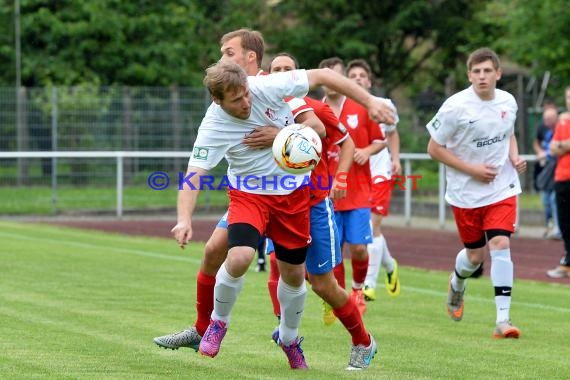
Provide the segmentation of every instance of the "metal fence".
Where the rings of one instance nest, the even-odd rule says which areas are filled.
[[[0,88],[0,151],[189,151],[194,141],[197,127],[210,101],[209,94],[203,89],[178,87],[174,86],[161,88],[131,87],[106,87],[80,86],[68,87],[22,88],[18,93],[12,88]],[[1,185],[43,184],[49,178],[52,170],[52,162],[46,158],[40,159],[38,171],[36,163],[25,158],[19,158],[13,172],[7,172],[4,163]],[[85,163],[70,161],[71,180],[82,185],[87,180]],[[126,173],[137,172],[136,168],[145,162],[134,159],[125,161]],[[177,159],[173,165],[181,164]]]
[[[169,159],[178,158],[184,160],[188,158],[188,152],[127,152],[123,151],[93,152],[76,152],[70,151],[68,152],[0,152],[0,159],[48,159],[55,162],[61,159],[73,159],[106,160],[108,165],[114,166],[114,183],[116,202],[109,202],[115,204],[115,213],[118,218],[122,217],[124,212],[125,176],[124,161],[129,158],[148,159]],[[418,189],[415,182],[409,180],[415,176],[421,180],[414,168],[413,163],[417,164],[422,161],[432,161],[428,154],[402,153],[401,158],[403,162],[403,175],[405,179],[401,188],[403,192],[403,215],[407,225],[411,224],[413,209],[413,195]],[[437,212],[438,224],[443,228],[449,213],[444,197],[445,191],[445,169],[443,164],[437,163]],[[165,190],[168,186],[158,189],[151,184],[151,177],[158,172],[146,172],[147,176],[142,178],[143,182],[137,186],[148,194],[151,194],[157,190]],[[58,175],[52,175],[51,200],[53,204],[57,203],[57,197],[59,185],[57,181]],[[163,175],[160,183],[164,184],[172,176],[177,181],[176,173],[159,172]],[[530,162],[535,160],[535,156],[522,156]],[[147,211],[149,206],[152,206],[152,200],[145,202]],[[171,189],[178,190],[178,183],[174,183]],[[89,208],[89,202],[82,209]],[[173,199],[170,208],[174,206]],[[523,182],[527,177],[523,175]],[[144,197],[150,199],[148,195]]]
[[[43,214],[56,214],[68,209],[85,210],[101,209],[121,216],[124,210],[148,209],[155,205],[174,204],[175,193],[169,194],[173,201],[157,198],[158,192],[135,191],[148,188],[147,180],[150,174],[158,171],[174,175],[185,170],[188,156],[194,142],[198,126],[210,101],[209,94],[203,88],[165,87],[160,88],[79,86],[67,87],[24,88],[17,92],[12,88],[0,88],[0,195],[4,204],[11,202],[14,194],[24,189],[29,196],[24,200],[31,204],[27,209],[15,204],[0,213],[23,214],[33,212],[34,203]],[[400,132],[403,152],[424,152],[428,136],[423,125],[428,111],[400,112]],[[438,164],[429,161],[426,154],[407,153],[402,156],[409,174],[421,167],[437,176]],[[402,213],[409,219],[413,203],[411,193],[400,192],[403,202]],[[227,167],[222,163],[213,174],[224,174]],[[431,188],[433,194],[437,193],[438,179],[434,178]],[[528,186],[529,180],[523,176],[523,181]],[[440,202],[438,214],[442,215]]]

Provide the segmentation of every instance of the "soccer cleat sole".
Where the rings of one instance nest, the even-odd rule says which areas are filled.
[[[493,337],[496,339],[517,339],[519,338],[521,334],[519,329],[514,327],[512,328],[507,330],[501,333],[502,332],[497,332],[496,329],[493,333]]]
[[[179,347],[168,346],[161,344],[160,344],[155,341],[153,342],[160,348],[167,350],[177,350],[182,347]],[[195,351],[196,352],[198,352],[198,347],[190,347],[184,346],[181,348],[188,348]]]

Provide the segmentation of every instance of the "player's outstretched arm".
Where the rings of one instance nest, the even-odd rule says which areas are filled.
[[[177,202],[177,224],[171,231],[174,237],[182,249],[191,240],[192,236],[192,217],[196,204],[200,189],[200,178],[208,173],[206,170],[192,166],[188,166],[185,178],[179,185],[179,190]]]
[[[264,149],[272,146],[274,140],[280,129],[280,128],[272,126],[262,126],[255,129],[243,138],[242,142],[249,147],[253,149]],[[324,125],[320,119],[315,115],[314,111],[307,111],[300,114],[295,118],[295,122],[298,123],[307,125],[315,130],[322,139],[326,136],[326,131]]]
[[[310,88],[325,86],[330,88],[354,100],[368,109],[371,118],[378,123],[382,122],[389,124],[395,124],[395,118],[394,112],[391,107],[381,100],[371,95],[367,91],[351,80],[336,72],[328,68],[316,69],[307,70]]]

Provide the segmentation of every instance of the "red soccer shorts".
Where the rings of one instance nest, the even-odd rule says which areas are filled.
[[[505,230],[511,232],[515,232],[516,216],[516,209],[517,201],[516,196],[514,196],[493,204],[472,209],[468,209],[452,206],[458,232],[463,243],[471,243],[479,241],[484,235],[484,231],[495,229]]]
[[[248,223],[257,229],[261,235],[266,235],[278,244],[288,249],[295,249],[305,247],[310,243],[310,226],[309,187],[305,186],[287,195],[263,195],[248,193],[234,189],[229,189],[228,225],[236,223]]]
[[[373,207],[370,209],[374,213],[379,214],[385,217],[388,216],[391,197],[394,186],[394,180],[389,180],[387,181],[379,182],[372,185],[371,192],[372,203]]]

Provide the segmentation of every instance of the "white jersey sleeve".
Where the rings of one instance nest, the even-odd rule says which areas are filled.
[[[193,166],[207,170],[214,168],[223,158],[230,146],[229,142],[227,139],[227,135],[222,133],[202,133],[198,132],[188,165]]]
[[[448,98],[443,104],[431,121],[427,125],[426,127],[434,141],[440,145],[446,145],[451,136],[456,132],[456,127],[459,110],[460,109],[454,106],[452,98]]]
[[[275,73],[267,75],[252,77],[248,77],[250,88],[264,105],[270,106],[282,105],[285,98],[291,97],[302,98],[307,95],[309,88],[308,76],[305,70],[291,70],[293,71]],[[256,88],[262,88],[264,91],[255,91]]]
[[[288,98],[286,101],[290,108],[294,118],[296,118],[301,114],[305,112],[312,111],[314,111],[313,108],[308,105],[304,99],[305,98],[296,98],[292,97],[294,98]]]

